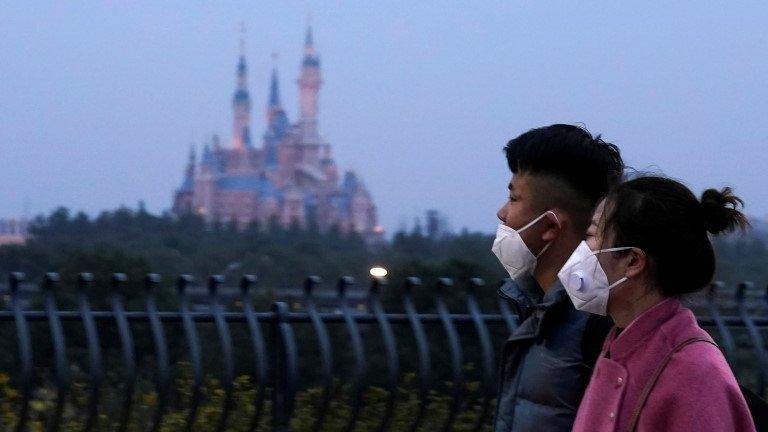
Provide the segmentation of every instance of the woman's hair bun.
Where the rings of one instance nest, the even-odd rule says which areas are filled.
[[[703,192],[700,204],[704,227],[709,233],[718,234],[727,231],[733,231],[738,228],[743,231],[750,225],[748,219],[740,210],[744,203],[742,199],[733,194],[730,187],[726,187],[721,190],[713,189],[708,189]]]

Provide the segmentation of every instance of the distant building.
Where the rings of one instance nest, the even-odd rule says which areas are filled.
[[[28,234],[28,221],[25,219],[0,219],[0,245],[13,244],[25,244]]]
[[[174,214],[198,213],[210,222],[218,221],[223,223],[236,222],[241,228],[256,220],[263,228],[274,222],[286,228],[295,223],[303,227],[313,225],[324,231],[336,227],[344,233],[356,232],[370,242],[381,238],[384,230],[378,225],[377,211],[369,192],[359,177],[350,170],[341,176],[333,158],[330,144],[323,140],[318,128],[319,91],[322,83],[319,57],[314,50],[312,30],[307,28],[303,57],[297,82],[299,87],[299,120],[292,124],[281,105],[277,70],[273,68],[266,110],[266,128],[260,147],[254,146],[251,119],[252,102],[248,88],[247,69],[242,40],[240,58],[237,67],[237,84],[233,99],[233,122],[232,145],[225,148],[214,135],[212,142],[205,145],[199,159],[192,148],[183,183],[176,193],[172,210]]]
[[[437,210],[432,209],[426,211],[426,235],[432,239],[438,239],[446,236],[450,234],[450,230],[447,218]]]

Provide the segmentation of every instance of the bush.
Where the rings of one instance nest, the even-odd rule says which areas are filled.
[[[174,392],[162,423],[161,432],[181,431],[186,424],[191,404],[193,381],[189,364],[181,364],[178,369]],[[206,376],[200,390],[200,400],[194,425],[194,431],[215,430],[219,422],[227,394],[217,379]],[[256,403],[257,389],[249,376],[239,376],[234,383],[232,410],[227,423],[227,431],[249,431]],[[402,380],[389,430],[394,431],[408,431],[419,407],[419,401],[415,374],[407,374]],[[159,401],[151,383],[141,380],[136,387],[129,432],[142,432],[149,429]],[[82,431],[87,414],[89,390],[85,382],[78,380],[71,386],[63,414],[61,432]],[[296,395],[294,412],[291,421],[291,431],[311,431],[323,398],[323,389],[318,387],[302,389]],[[53,414],[56,402],[56,389],[50,382],[46,382],[35,390],[30,406],[29,430],[33,432],[44,431]],[[325,419],[323,430],[334,431],[344,429],[351,414],[350,385],[335,381]],[[369,387],[364,394],[364,404],[356,425],[358,431],[374,430],[382,422],[389,393],[381,387]],[[98,430],[114,430],[118,424],[118,417],[124,395],[119,387],[103,387],[99,403]],[[0,372],[0,421],[9,428],[17,422],[22,395],[12,386],[8,375]],[[474,431],[475,424],[482,412],[482,401],[477,395],[479,384],[471,381],[466,386],[468,396],[454,422],[453,431]],[[430,396],[426,412],[419,430],[426,431],[437,430],[447,418],[452,403],[449,395],[434,390]],[[258,430],[271,430],[271,403],[267,396]],[[489,430],[494,407],[492,401],[484,415],[484,430]],[[75,368],[71,371],[73,376],[81,376],[81,372]],[[117,381],[116,377],[108,377],[108,381]]]

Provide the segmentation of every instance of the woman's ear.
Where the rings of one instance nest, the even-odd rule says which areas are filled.
[[[647,264],[648,266],[647,256],[643,250],[638,248],[633,248],[628,251],[626,259],[628,259],[628,263],[625,275],[626,277],[631,278],[636,277],[645,271]]]

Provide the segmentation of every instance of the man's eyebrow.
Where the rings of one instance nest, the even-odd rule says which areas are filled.
[[[510,190],[510,191],[514,190],[514,186],[512,182],[511,181],[508,185],[508,190]]]

